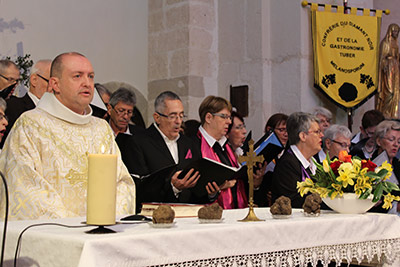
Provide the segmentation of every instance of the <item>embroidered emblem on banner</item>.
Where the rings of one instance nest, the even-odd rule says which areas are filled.
[[[339,106],[345,109],[355,108],[367,100],[376,92],[378,81],[378,57],[381,14],[374,16],[369,16],[369,11],[364,13],[364,15],[348,14],[330,11],[319,11],[315,9],[312,12],[312,26],[314,57],[314,83],[316,87],[322,91]]]

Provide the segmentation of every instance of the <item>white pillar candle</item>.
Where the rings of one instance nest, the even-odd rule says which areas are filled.
[[[86,223],[90,225],[113,225],[116,221],[116,188],[117,166],[117,155],[105,154],[88,154],[88,172],[87,195],[87,219]]]

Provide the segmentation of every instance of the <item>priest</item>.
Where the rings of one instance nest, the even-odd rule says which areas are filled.
[[[0,170],[4,173],[8,183],[10,198],[9,216],[11,220],[26,219],[40,219],[85,216],[86,212],[86,197],[88,164],[87,153],[93,154],[101,153],[118,155],[117,175],[117,213],[122,214],[134,213],[135,201],[135,185],[121,159],[119,150],[114,140],[113,132],[106,121],[92,116],[92,111],[89,105],[93,97],[94,87],[94,72],[90,61],[84,56],[75,52],[61,54],[53,60],[50,73],[49,88],[52,93],[45,93],[39,102],[36,109],[26,112],[16,121],[15,126],[11,131],[0,156]],[[1,201],[1,214],[4,214],[4,201]]]

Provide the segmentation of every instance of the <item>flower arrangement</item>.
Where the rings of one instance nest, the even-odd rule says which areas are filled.
[[[379,167],[370,160],[362,160],[359,158],[348,155],[346,151],[341,151],[338,159],[331,161],[328,154],[322,165],[315,162],[317,168],[316,173],[313,177],[313,180],[309,178],[302,182],[297,182],[297,189],[302,197],[309,192],[314,193],[318,193],[322,198],[329,197],[334,200],[337,196],[341,196],[346,192],[355,193],[359,199],[367,199],[372,193],[373,197],[372,202],[378,202],[384,195],[384,201],[383,208],[387,209],[392,208],[392,200],[400,201],[400,197],[391,194],[392,190],[400,191],[399,187],[395,184],[388,181],[392,173],[392,165],[386,161]]]

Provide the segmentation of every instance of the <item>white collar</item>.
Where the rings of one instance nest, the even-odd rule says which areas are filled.
[[[316,166],[311,159],[311,161],[308,161],[303,155],[296,145],[291,145],[290,147],[296,157],[301,163],[303,165],[304,169],[310,168],[311,173],[314,175],[316,172]]]
[[[351,143],[356,144],[361,140],[361,132],[358,133],[352,138]]]
[[[223,147],[227,140],[226,136],[223,136],[220,140],[216,140],[215,138],[208,134],[206,130],[201,126],[200,125],[199,130],[200,132],[203,136],[210,147],[214,147],[212,146],[216,143],[214,142],[218,142],[222,148],[224,148]]]
[[[82,115],[75,112],[68,108],[57,99],[53,93],[46,92],[42,97],[38,103],[37,107],[45,111],[53,116],[68,122],[76,124],[81,124],[81,125],[89,123],[92,116],[92,110],[89,105],[85,111],[86,115]]]
[[[37,106],[40,99],[35,95],[29,91],[27,93],[28,95],[34,103],[35,105],[36,106]]]
[[[155,127],[159,132],[166,143],[171,142],[177,142],[177,141],[180,137],[180,135],[178,135],[178,137],[172,140],[167,137],[160,129],[156,123],[153,123]]]

